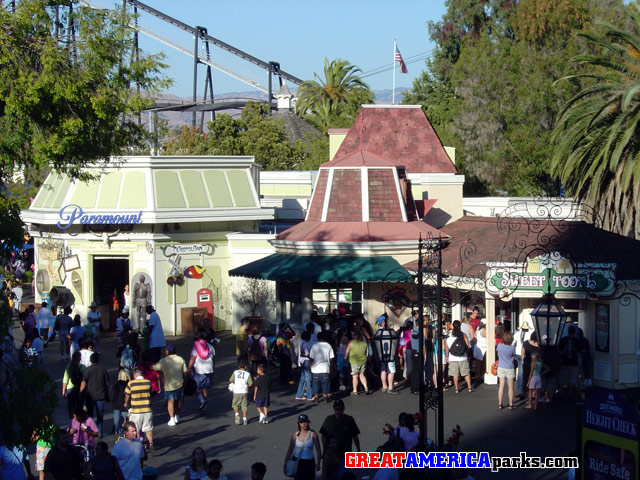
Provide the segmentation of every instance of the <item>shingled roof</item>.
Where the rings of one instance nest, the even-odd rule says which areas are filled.
[[[449,236],[449,244],[442,254],[442,270],[454,276],[483,278],[487,268],[486,263],[491,262],[504,263],[509,262],[522,263],[526,261],[527,256],[536,256],[542,253],[557,251],[578,263],[616,263],[616,280],[640,280],[640,241],[612,233],[582,221],[555,220],[541,219],[537,220],[517,218],[466,216],[441,228],[442,232]],[[410,270],[417,270],[417,260],[403,266]]]
[[[404,165],[408,173],[457,173],[455,166],[447,154],[438,136],[420,106],[400,105],[363,105],[360,112],[335,155],[334,161],[339,160],[358,150],[364,150],[378,155],[399,165]]]

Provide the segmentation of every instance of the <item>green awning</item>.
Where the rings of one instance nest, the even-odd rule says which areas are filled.
[[[228,271],[230,276],[257,278],[285,282],[325,282],[338,283],[361,282],[405,282],[411,280],[411,275],[396,260],[389,256],[364,257],[346,256],[302,256],[276,253],[264,258]]]

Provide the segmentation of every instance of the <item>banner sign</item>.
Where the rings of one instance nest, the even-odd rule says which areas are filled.
[[[630,480],[638,478],[638,428],[640,424],[640,416],[633,405],[621,394],[615,391],[605,391],[596,391],[585,400],[582,418],[582,464],[583,480]]]
[[[106,224],[110,225],[141,224],[142,210],[137,213],[127,214],[85,214],[80,206],[74,204],[70,204],[60,208],[59,215],[60,220],[56,223],[59,229],[67,229],[77,221],[82,225],[102,225]]]
[[[588,298],[592,299],[612,295],[615,290],[615,271],[616,264],[606,263],[574,265],[568,258],[561,256],[557,251],[553,253],[532,258],[527,258],[526,265],[489,263],[486,275],[486,289],[489,294],[503,298],[509,298],[540,297],[547,293],[551,293],[557,298]]]
[[[165,257],[170,257],[175,255],[196,254],[213,255],[215,251],[215,245],[207,243],[203,243],[201,244],[186,244],[172,245],[161,247],[162,252]]]

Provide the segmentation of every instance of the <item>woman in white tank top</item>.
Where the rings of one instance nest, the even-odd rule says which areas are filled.
[[[302,414],[298,416],[298,431],[292,434],[288,450],[285,456],[283,469],[285,474],[287,473],[287,462],[290,460],[297,461],[297,468],[294,480],[314,480],[316,473],[321,468],[321,449],[318,434],[314,431],[310,429],[310,423],[307,415]],[[317,462],[314,456],[314,446],[317,454]]]

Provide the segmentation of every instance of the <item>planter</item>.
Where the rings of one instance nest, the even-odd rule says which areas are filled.
[[[253,331],[256,327],[261,334],[265,321],[265,317],[261,316],[247,316],[242,319],[248,321],[247,334],[250,335]]]

